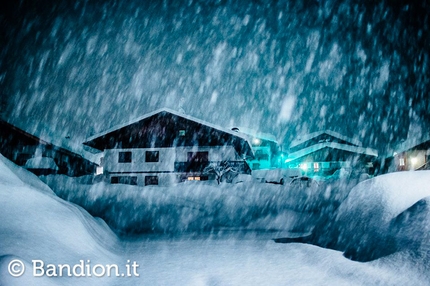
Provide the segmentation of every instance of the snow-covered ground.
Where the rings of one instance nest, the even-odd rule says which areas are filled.
[[[425,199],[418,207],[413,204],[429,195],[427,191],[429,172],[421,172],[389,175],[363,182],[353,189],[336,213],[334,223],[349,221],[353,226],[358,220],[376,226],[381,217],[369,216],[370,210],[381,208],[382,217],[389,223],[389,233],[395,233],[400,242],[411,238],[420,245],[413,249],[403,247],[393,254],[365,263],[348,260],[341,252],[301,243],[281,244],[273,242],[272,238],[284,235],[296,227],[304,231],[308,222],[309,231],[315,231],[314,225],[320,222],[313,217],[319,207],[331,206],[330,200],[340,203],[347,194],[337,196],[333,185],[319,192],[288,190],[276,185],[246,183],[235,186],[185,185],[170,189],[150,188],[143,190],[129,186],[110,186],[100,183],[93,185],[78,184],[64,177],[56,177],[57,187],[62,180],[66,187],[57,191],[64,196],[67,188],[71,194],[67,195],[93,210],[99,205],[99,213],[110,213],[110,224],[114,221],[113,215],[119,215],[117,225],[125,231],[128,218],[135,221],[127,225],[135,229],[137,223],[144,216],[151,229],[166,230],[170,235],[155,232],[120,240],[102,220],[92,217],[83,209],[56,196],[50,188],[33,175],[0,156],[0,285],[368,285],[429,285],[428,262],[426,228],[429,213]],[[92,264],[118,264],[123,270],[127,261],[139,263],[138,277],[54,277],[32,277],[32,261],[36,258],[52,264],[77,264],[81,260],[91,260]],[[8,272],[8,264],[15,259],[20,259],[26,264],[26,273],[20,277],[12,277]],[[367,233],[359,233],[370,229],[357,228],[356,234],[365,240]],[[420,224],[422,240],[412,234]],[[403,186],[394,181],[414,182]],[[204,232],[208,228],[198,226],[205,223],[212,231]],[[399,193],[405,187],[410,194]],[[406,224],[413,227],[398,227]],[[212,226],[219,226],[214,232]]]

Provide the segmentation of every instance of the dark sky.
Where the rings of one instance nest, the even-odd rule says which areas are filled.
[[[168,107],[225,127],[244,126],[271,133],[286,144],[298,134],[326,129],[330,129],[358,139],[365,144],[383,151],[408,135],[419,136],[429,128],[430,101],[429,97],[430,39],[429,25],[430,1],[189,1],[60,1],[17,1],[13,4],[2,4],[1,15],[0,85],[2,117],[28,131],[47,132],[53,136],[64,137],[68,135],[77,140],[162,107]]]

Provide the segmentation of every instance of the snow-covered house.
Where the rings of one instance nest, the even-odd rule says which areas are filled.
[[[216,175],[208,174],[203,170],[210,164],[219,164],[226,161],[240,173],[249,174],[251,170],[245,160],[249,156],[253,157],[253,151],[247,138],[235,132],[169,109],[163,108],[143,116],[128,123],[113,127],[101,133],[88,138],[84,144],[104,152],[103,163],[104,172],[111,183],[120,183],[144,186],[149,185],[165,185],[186,180],[203,180],[214,179]]]
[[[404,141],[397,146],[396,150],[390,158],[391,164],[389,171],[400,171],[411,170],[426,169],[430,168],[429,164],[430,158],[430,133],[420,139],[414,138],[409,139]]]
[[[251,144],[252,148],[254,152],[254,157],[250,157],[247,161],[252,170],[267,169],[273,168],[278,166],[277,158],[279,151],[279,147],[278,143],[276,139],[273,135],[266,133],[257,132],[257,131],[242,127],[236,127],[231,129],[237,132],[246,136]]]
[[[348,169],[352,172],[365,173],[373,173],[373,165],[376,160],[378,155],[377,151],[370,148],[364,148],[358,140],[346,137],[336,132],[326,130],[312,133],[299,137],[290,144],[289,154],[285,162],[288,168],[300,168],[309,176],[328,176],[343,168]]]
[[[94,174],[96,170],[97,164],[91,161],[79,154],[67,148],[58,146],[25,131],[3,120],[0,120],[0,153],[10,160],[20,166],[28,167],[28,169],[39,175],[51,173],[65,174],[69,176],[78,176]]]

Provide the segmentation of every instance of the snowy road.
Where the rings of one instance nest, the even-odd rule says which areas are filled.
[[[386,263],[379,261],[368,263],[354,262],[343,257],[341,252],[329,250],[310,245],[300,244],[277,244],[270,240],[272,233],[250,233],[246,235],[230,233],[225,235],[214,237],[175,238],[157,237],[126,243],[122,256],[127,259],[138,261],[139,265],[139,283],[146,285],[425,285],[418,274],[405,266],[400,268],[401,260],[394,256],[389,259],[392,263]],[[126,285],[134,285],[136,279],[129,279]]]

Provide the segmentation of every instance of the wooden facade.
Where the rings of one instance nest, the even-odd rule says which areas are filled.
[[[25,166],[26,162],[36,156],[48,157],[53,159],[58,168],[54,173],[63,174],[70,176],[74,176],[91,175],[95,173],[97,165],[96,164],[69,150],[52,144],[40,139],[38,137],[28,133],[21,129],[0,119],[0,126],[1,130],[0,135],[0,150],[1,154],[18,165],[21,166]],[[29,170],[39,175],[53,173],[53,172],[34,169]]]
[[[286,163],[287,167],[292,168],[301,168],[307,176],[318,176],[323,177],[332,176],[338,170],[342,169],[347,169],[352,173],[367,173],[373,175],[375,171],[375,165],[377,165],[377,152],[372,149],[362,147],[360,143],[356,141],[331,131],[323,131],[304,136],[302,140],[295,140],[290,147],[290,152],[287,158]]]
[[[252,148],[246,139],[233,131],[222,128],[189,116],[167,109],[162,109],[143,116],[129,123],[114,127],[100,134],[93,136],[83,143],[104,152],[103,165],[105,173],[111,183],[122,183],[136,185],[168,185],[186,180],[202,180],[213,179],[211,175],[205,174],[204,170],[211,164],[219,164],[226,161],[240,173],[250,174],[250,169],[245,159],[253,156]]]
[[[279,167],[278,157],[280,152],[278,143],[273,135],[267,134],[261,134],[252,130],[244,128],[239,128],[235,127],[237,128],[232,128],[232,130],[247,137],[252,147],[254,153],[254,157],[249,157],[247,161],[252,170],[269,169]]]
[[[425,169],[429,169],[430,155],[430,139],[426,139],[418,142],[405,142],[401,144],[391,158],[386,158],[392,163],[390,171],[407,171]]]

